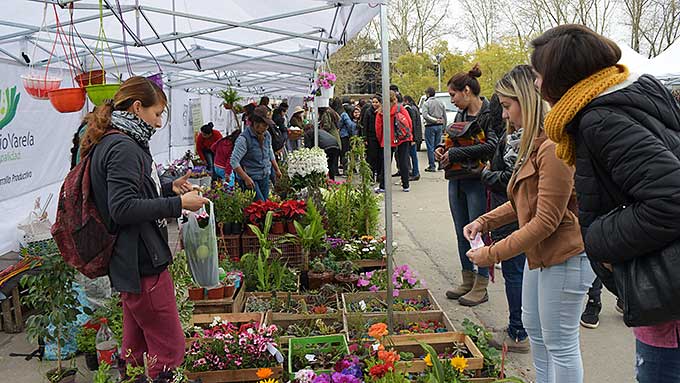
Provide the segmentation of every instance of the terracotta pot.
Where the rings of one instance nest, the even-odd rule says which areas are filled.
[[[291,234],[297,234],[297,231],[294,224],[294,221],[287,221],[286,224],[287,232]]]
[[[233,285],[225,285],[224,288],[224,295],[223,293],[224,298],[232,298],[234,294],[235,290],[235,285],[231,284]]]
[[[321,288],[324,284],[328,284],[333,282],[333,277],[334,275],[332,271],[328,271],[321,273],[315,273],[309,270],[308,275],[308,288],[311,290],[317,290]]]
[[[276,221],[272,223],[271,231],[271,234],[284,234],[285,232],[285,227],[283,222],[281,221]]]
[[[223,107],[228,110],[232,109],[233,108],[233,104],[228,103],[224,102],[223,103]]]
[[[84,105],[86,100],[85,89],[78,87],[80,88],[63,88],[50,91],[48,95],[51,103],[56,110],[61,113],[70,113],[80,111]]]
[[[87,368],[91,371],[95,371],[98,369],[99,365],[97,355],[96,353],[89,353],[89,352],[84,354]]]
[[[224,287],[223,285],[219,285],[219,286],[214,288],[208,289],[207,294],[208,299],[214,300],[219,299],[223,299],[224,297]]]
[[[246,224],[244,230],[244,235],[250,236],[254,236],[255,235],[251,228],[249,224]]]
[[[193,301],[197,301],[202,300],[205,298],[205,292],[203,288],[201,287],[197,287],[199,288],[189,288],[188,293],[189,291],[189,299]]]
[[[342,285],[345,285],[351,287],[356,286],[357,281],[359,280],[359,276],[356,274],[352,274],[346,275],[336,274],[335,277],[335,281]]]
[[[104,84],[104,80],[106,71],[101,70],[95,70],[83,73],[76,75],[75,80],[78,85],[83,88],[89,85]]]

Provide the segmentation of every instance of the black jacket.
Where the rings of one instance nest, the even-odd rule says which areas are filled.
[[[417,106],[409,103],[405,103],[404,105],[407,110],[412,121],[413,127],[413,142],[423,141],[422,125],[420,112]]]
[[[340,150],[340,146],[339,146],[335,137],[331,134],[324,130],[320,129],[318,131],[318,141],[319,147],[325,151],[329,149],[335,149]],[[304,144],[306,148],[310,148],[314,147],[314,129],[310,129],[305,132],[304,137]]]
[[[99,213],[112,232],[119,231],[109,269],[109,276],[113,287],[118,291],[125,292],[139,293],[141,289],[140,277],[144,275],[153,275],[162,272],[173,259],[167,242],[168,234],[164,218],[181,216],[181,198],[172,193],[172,183],[162,184],[162,194],[168,198],[160,197],[157,190],[157,184],[151,176],[155,170],[150,152],[125,134],[112,134],[104,137],[100,143],[93,149],[90,174],[94,199]]]
[[[372,140],[377,141],[377,138],[375,130],[376,117],[377,111],[373,109],[372,104],[368,103],[365,107],[363,115],[361,121],[361,127],[363,128],[360,134],[364,137],[365,140]]]
[[[657,251],[680,239],[680,129],[680,111],[670,92],[652,76],[644,75],[636,81],[620,90],[598,97],[586,106],[566,128],[576,139],[576,163],[575,186],[579,203],[579,217],[587,254],[596,267],[600,262],[617,263]],[[602,269],[595,267],[596,272],[602,277]]]
[[[508,201],[507,194],[507,186],[512,175],[516,158],[516,153],[508,146],[506,132],[506,124],[502,116],[502,108],[497,97],[495,95],[491,100],[489,108],[489,112],[481,116],[478,120],[481,126],[486,130],[493,130],[498,138],[498,143],[494,154],[490,162],[490,167],[483,170],[481,174],[481,181],[486,186],[490,193],[490,211],[502,205]],[[492,239],[496,242],[501,240],[506,237],[519,228],[518,223],[515,222],[497,229],[491,232]]]

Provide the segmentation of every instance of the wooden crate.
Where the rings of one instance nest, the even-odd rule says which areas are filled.
[[[221,257],[227,257],[231,260],[239,260],[242,253],[241,242],[241,236],[238,234],[231,234],[227,235],[223,234],[218,234],[218,251]]]
[[[214,317],[218,316],[223,320],[233,323],[238,326],[238,325],[251,322],[258,322],[266,326],[266,313],[216,313],[214,314],[194,314],[192,317],[192,326],[205,327],[214,321]],[[186,338],[185,341],[187,348],[195,341],[201,338]]]
[[[265,321],[268,325],[273,324],[283,331],[293,324],[303,322],[305,325],[317,320],[322,320],[324,323],[329,324],[333,322],[338,322],[343,324],[343,327],[340,333],[347,334],[346,322],[343,313],[339,312],[331,314],[322,318],[314,318],[310,317],[303,319],[272,319],[272,311],[267,312]],[[278,341],[281,346],[287,348],[289,340],[295,336],[281,335]]]
[[[473,356],[466,358],[467,362],[466,370],[475,371],[483,369],[484,357],[470,337],[462,333],[456,332],[446,332],[448,333],[430,334],[411,334],[407,336],[390,336],[386,337],[386,343],[391,345],[396,351],[403,352],[409,352],[417,355],[423,355],[424,351],[418,342],[426,343],[431,346],[439,353],[444,352],[446,348],[451,346],[455,343],[463,343]],[[397,369],[414,373],[424,372],[427,366],[422,359],[417,359],[411,362],[401,362],[397,364]]]
[[[422,312],[395,312],[393,316],[394,323],[402,325],[413,322],[436,320],[444,324],[448,331],[446,332],[454,332],[456,331],[446,313],[441,311],[426,311]],[[353,340],[351,336],[352,330],[356,328],[359,323],[362,327],[366,322],[371,324],[380,322],[387,323],[387,313],[345,313],[345,327],[349,338]],[[413,334],[404,334],[402,335],[392,335],[389,339],[411,339]],[[441,333],[429,333],[424,335],[436,335]]]
[[[245,287],[243,282],[233,298],[213,299],[208,299],[196,301],[193,301],[194,305],[194,314],[203,314],[226,313],[242,313],[245,300]]]
[[[260,380],[256,374],[258,369],[243,369],[239,370],[235,370],[213,371],[192,373],[187,371],[186,375],[190,380],[195,381],[200,378],[201,383],[220,383],[243,382],[259,382]],[[270,378],[274,379],[278,379],[282,377],[283,373],[283,367],[280,365],[275,367],[271,367],[273,374]]]
[[[384,269],[387,267],[386,258],[380,259],[363,259],[352,261],[355,266],[362,272]]]
[[[320,314],[300,314],[292,313],[270,312],[268,314],[268,320],[271,322],[284,321],[293,321],[311,319],[317,319],[332,318],[338,313],[342,312],[342,307],[340,301],[336,294],[336,302],[337,308],[336,313]],[[244,304],[248,297],[253,296],[260,298],[271,298],[271,293],[261,292],[251,292],[253,293],[248,293],[244,302]],[[296,300],[303,299],[308,294],[303,294],[291,293],[291,299]],[[287,299],[287,293],[278,293],[278,296]]]
[[[19,333],[23,331],[24,323],[20,298],[20,293],[18,287],[14,287],[11,292],[11,293],[0,305],[2,313],[2,317],[0,321],[0,330],[1,330],[7,333]]]
[[[342,293],[342,301],[344,310],[348,313],[355,312],[359,311],[351,311],[347,308],[349,304],[359,302],[363,300],[365,301],[376,297],[386,302],[387,292],[388,291],[383,290],[375,292],[367,292],[365,291],[353,293]],[[400,290],[399,298],[405,298],[403,299],[412,298],[425,297],[429,298],[432,306],[432,310],[424,310],[421,312],[434,311],[442,311],[440,306],[434,297],[428,289],[413,289],[411,290]],[[367,314],[377,312],[364,312]]]

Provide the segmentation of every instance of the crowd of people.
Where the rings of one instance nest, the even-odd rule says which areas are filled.
[[[614,42],[580,25],[564,25],[551,29],[532,41],[531,65],[518,65],[500,79],[493,90],[482,90],[478,78],[483,74],[478,66],[453,76],[447,84],[452,103],[460,110],[453,121],[447,121],[444,105],[434,97],[434,88],[425,89],[425,99],[420,110],[413,99],[391,86],[389,101],[377,95],[368,100],[332,99],[328,107],[318,109],[318,144],[327,154],[331,180],[346,171],[351,136],[361,136],[366,145],[366,158],[377,184],[375,192],[383,192],[387,176],[383,164],[383,102],[389,102],[390,145],[404,192],[410,191],[410,182],[421,179],[415,142],[425,139],[429,172],[442,171],[448,182],[448,200],[458,245],[456,254],[462,268],[461,283],[446,292],[446,297],[468,307],[488,302],[489,269],[501,263],[509,312],[508,328],[494,337],[495,346],[506,345],[510,351],[532,353],[537,383],[582,382],[584,373],[579,342],[579,325],[597,328],[602,285],[618,296],[617,306],[636,336],[636,373],[639,383],[680,382],[680,313],[675,269],[680,265],[680,109],[671,92],[652,76],[631,74],[620,62],[621,50]],[[107,225],[120,228],[110,268],[111,285],[122,294],[124,323],[123,348],[156,355],[160,366],[178,366],[185,346],[167,269],[171,259],[165,217],[179,217],[182,209],[197,210],[207,201],[193,190],[186,177],[162,185],[154,169],[148,143],[155,130],[161,127],[161,115],[168,101],[160,87],[140,76],[125,81],[113,99],[89,113],[74,140],[80,140],[80,150],[74,150],[74,164],[89,155],[95,205]],[[255,191],[258,199],[267,200],[271,185],[281,176],[279,164],[291,150],[315,145],[314,129],[307,109],[297,106],[290,115],[285,101],[273,109],[265,96],[258,105],[246,104],[242,128],[224,136],[207,123],[196,136],[196,150],[214,178]]]

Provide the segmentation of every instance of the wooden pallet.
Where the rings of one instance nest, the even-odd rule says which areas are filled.
[[[9,297],[3,301],[0,305],[2,314],[2,320],[0,320],[0,331],[3,331],[7,333],[19,333],[23,331],[24,323],[20,299],[20,293],[18,287],[14,287]]]
[[[203,314],[226,313],[238,313],[243,311],[245,292],[245,286],[242,284],[234,297],[230,298],[216,299],[206,299],[197,301],[193,301],[194,307],[194,314]]]

